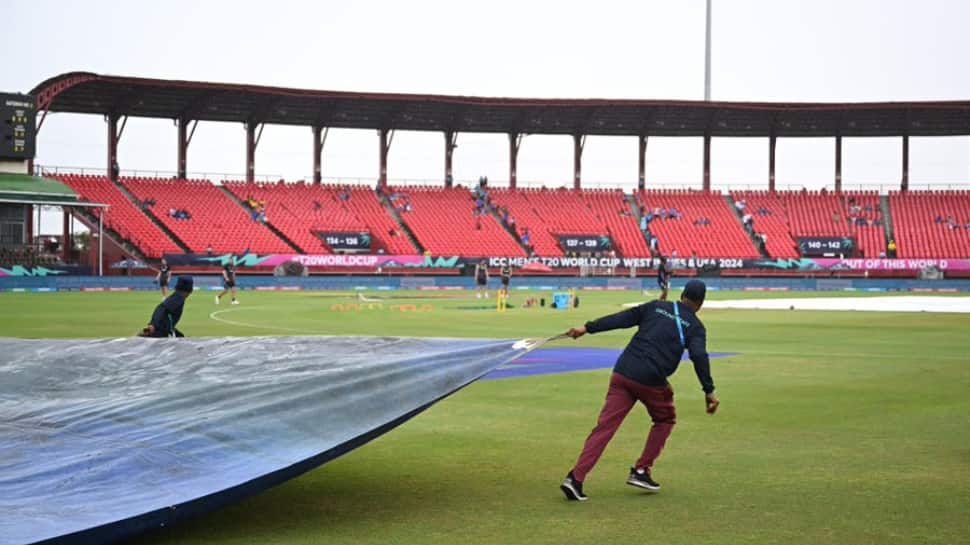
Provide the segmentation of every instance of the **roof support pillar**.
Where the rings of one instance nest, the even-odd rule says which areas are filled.
[[[104,214],[108,212],[106,208],[102,208],[98,217],[98,276],[103,276],[103,258],[104,254],[103,247],[103,242],[104,238],[103,236]]]
[[[322,180],[322,153],[326,138],[330,128],[325,128],[319,125],[312,126],[313,154],[313,184],[320,184]]]
[[[25,236],[26,240],[22,242],[24,242],[27,244],[32,244],[33,240],[33,205],[28,203],[25,207]]]
[[[581,179],[582,159],[582,155],[585,143],[585,135],[575,134],[573,135],[574,145],[574,189],[577,190],[581,189]]]
[[[901,191],[907,191],[909,186],[909,135],[904,133],[902,141],[902,168]]]
[[[457,136],[457,131],[445,131],[444,135],[445,139],[445,154],[444,179],[445,187],[450,189],[453,185],[453,153],[456,146]]]
[[[177,178],[182,179],[187,178],[187,152],[190,138],[188,128],[189,119],[181,117],[176,120],[177,128]]]
[[[520,148],[522,135],[518,133],[508,133],[509,141],[509,181],[511,190],[517,188],[517,163],[518,153]]]
[[[642,190],[645,189],[646,154],[647,148],[647,135],[639,135],[638,138],[639,158],[638,169],[638,189]]]
[[[246,182],[255,182],[255,155],[258,143],[258,139],[256,133],[257,123],[251,122],[245,123],[246,135]]]
[[[379,136],[379,177],[378,184],[382,189],[387,187],[387,169],[389,149],[393,139],[393,131],[382,128],[378,130]]]
[[[769,191],[774,192],[776,188],[776,148],[777,138],[775,134],[771,134],[769,138]]]
[[[708,192],[711,188],[710,176],[711,168],[711,133],[704,134],[703,165],[703,190]]]
[[[71,216],[69,207],[62,207],[63,214],[61,247],[62,253],[62,259],[65,263],[69,263],[70,257],[70,250],[73,244],[72,244],[70,228],[70,220]]]
[[[119,173],[117,150],[118,143],[120,136],[118,132],[118,123],[119,115],[112,113],[106,116],[107,126],[107,157],[106,166],[109,178],[114,182],[117,181]]]
[[[837,134],[836,137],[835,160],[835,191],[840,193],[842,186],[842,138],[841,134]]]

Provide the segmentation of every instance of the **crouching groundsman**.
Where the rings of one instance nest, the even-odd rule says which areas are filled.
[[[674,426],[676,416],[672,389],[666,379],[676,371],[684,350],[688,350],[697,376],[706,395],[706,410],[711,415],[718,409],[719,401],[715,395],[706,346],[706,330],[697,315],[705,299],[706,285],[697,279],[686,284],[679,301],[652,301],[568,330],[567,335],[575,339],[587,334],[638,326],[638,330],[618,359],[613,369],[605,402],[595,427],[588,437],[576,464],[559,487],[568,499],[582,501],[588,499],[583,490],[583,482],[598,460],[625,417],[637,400],[644,404],[653,422],[643,452],[630,471],[626,483],[653,492],[659,491],[660,485],[651,478],[651,470]]]
[[[184,304],[193,291],[193,280],[191,276],[179,276],[174,287],[174,292],[155,308],[149,323],[138,335],[144,337],[184,337],[183,333],[176,328],[182,315]]]

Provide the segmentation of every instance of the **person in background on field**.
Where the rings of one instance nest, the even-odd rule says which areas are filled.
[[[661,294],[658,300],[666,301],[668,296],[669,286],[669,281],[671,274],[671,269],[665,256],[661,256],[657,271],[657,281],[659,289],[661,290]]]
[[[231,292],[231,304],[235,305],[239,304],[236,298],[236,276],[235,257],[230,255],[223,267],[222,275],[223,279],[223,291],[215,297],[215,303],[216,305],[220,304],[221,299],[227,292]]]
[[[706,345],[706,329],[697,316],[705,298],[707,288],[701,280],[691,280],[686,285],[678,302],[653,301],[572,328],[565,334],[574,339],[590,334],[637,326],[638,330],[617,360],[611,376],[605,402],[595,427],[589,435],[577,461],[560,486],[567,499],[585,502],[583,483],[627,414],[638,400],[644,404],[653,422],[641,455],[631,468],[626,483],[653,492],[660,491],[660,484],[652,479],[652,469],[674,427],[676,419],[673,391],[667,379],[676,371],[684,349],[688,350],[697,377],[705,394],[707,414],[715,414],[720,402],[715,395]]]
[[[477,289],[476,298],[488,298],[488,294],[487,287],[489,275],[486,261],[483,259],[476,265],[475,274]]]
[[[500,272],[501,276],[502,292],[503,297],[508,298],[509,294],[509,290],[510,282],[512,274],[512,270],[511,266],[507,263],[501,268]]]
[[[159,285],[163,301],[167,296],[170,275],[170,269],[166,259],[162,257],[159,270],[156,276],[156,283]]]
[[[184,337],[183,333],[176,328],[182,314],[185,302],[193,290],[193,280],[191,276],[179,276],[174,287],[174,292],[155,308],[149,323],[142,330],[138,335],[142,337],[154,337],[158,338],[171,337]]]

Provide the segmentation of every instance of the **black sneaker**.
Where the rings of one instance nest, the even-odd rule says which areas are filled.
[[[637,469],[631,467],[630,473],[626,483],[630,485],[654,492],[660,491],[660,484],[653,480],[648,469]]]
[[[589,498],[583,493],[582,483],[574,478],[571,470],[560,486],[560,488],[563,492],[568,500],[579,501],[585,501]]]

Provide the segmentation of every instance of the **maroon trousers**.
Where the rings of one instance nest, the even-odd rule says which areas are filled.
[[[642,385],[619,374],[612,373],[606,399],[596,426],[587,439],[577,462],[572,471],[575,479],[582,482],[601,456],[605,448],[636,401],[643,402],[653,422],[643,451],[634,468],[650,468],[661,452],[667,439],[672,431],[676,418],[672,388],[668,385],[664,387],[650,387]]]

